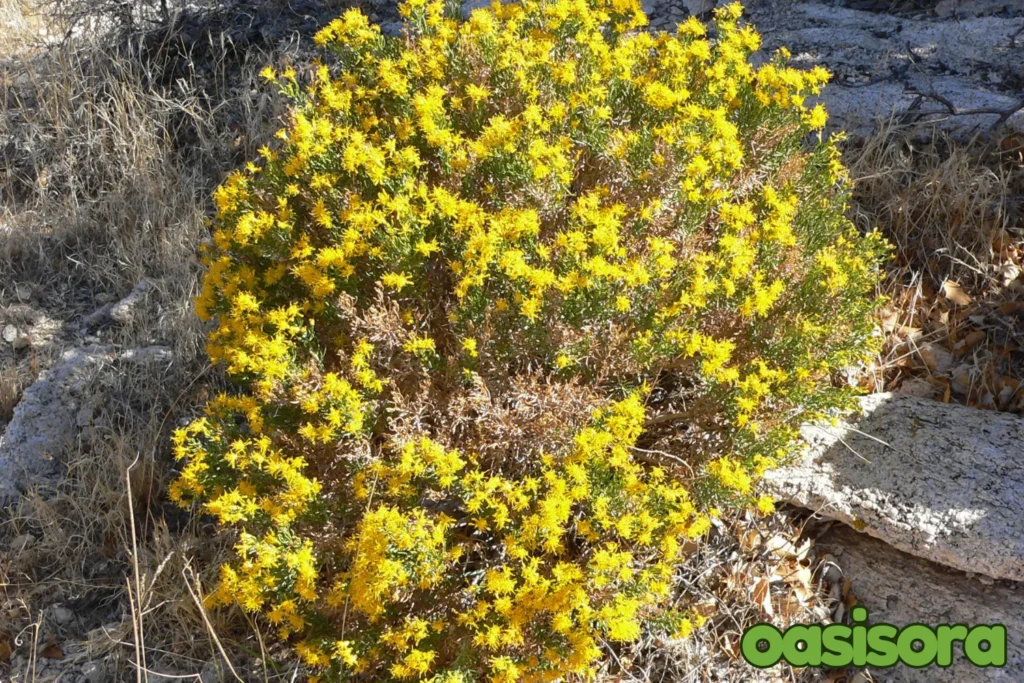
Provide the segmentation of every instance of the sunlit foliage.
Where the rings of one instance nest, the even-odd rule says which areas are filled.
[[[757,69],[747,59],[761,44],[736,4],[719,9],[712,30],[691,18],[673,35],[651,35],[636,0],[532,0],[475,11],[463,22],[440,2],[407,1],[405,36],[389,40],[356,9],[325,27],[316,39],[332,56],[307,73],[264,71],[295,104],[277,144],[220,186],[199,316],[215,320],[207,348],[238,386],[173,438],[183,469],[170,494],[238,531],[237,555],[210,601],[262,613],[324,680],[547,681],[590,675],[608,643],[637,639],[645,629],[685,635],[701,624],[699,616],[668,608],[680,548],[702,538],[720,507],[750,506],[768,515],[773,503],[756,495],[756,477],[789,453],[799,423],[852,403],[830,375],[868,353],[880,238],[859,235],[844,217],[847,180],[833,143],[819,139],[826,112],[805,102],[828,80],[826,71],[790,69],[783,51]],[[664,459],[641,445],[669,395],[683,398],[688,445]]]

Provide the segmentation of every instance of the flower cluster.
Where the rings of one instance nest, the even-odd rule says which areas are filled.
[[[756,478],[788,453],[799,422],[851,406],[851,394],[830,377],[871,350],[871,294],[884,244],[876,235],[860,236],[844,217],[848,184],[833,141],[820,141],[826,112],[807,102],[829,78],[825,71],[791,69],[784,50],[759,68],[748,61],[761,42],[734,4],[717,10],[713,32],[693,18],[672,34],[649,34],[637,0],[530,0],[473,11],[465,22],[440,0],[406,0],[404,36],[388,39],[357,10],[348,11],[316,36],[333,57],[304,73],[263,71],[295,103],[276,143],[215,191],[216,216],[197,313],[216,322],[207,349],[240,389],[211,400],[204,415],[174,434],[175,454],[184,464],[170,496],[185,505],[193,503],[238,532],[237,559],[224,567],[211,601],[261,613],[324,680],[551,681],[593,673],[608,643],[634,640],[647,628],[685,635],[701,624],[700,615],[667,609],[681,547],[706,532],[719,505],[748,505],[770,514],[772,500],[756,497]],[[658,430],[682,419],[686,439],[661,442]],[[529,412],[548,405],[558,419]]]

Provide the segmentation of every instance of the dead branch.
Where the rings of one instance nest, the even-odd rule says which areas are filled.
[[[917,99],[900,115],[901,117],[918,118],[934,115],[963,116],[980,115],[997,115],[997,118],[990,127],[990,130],[996,130],[1006,122],[1013,115],[1024,108],[1024,99],[1020,99],[1013,105],[1007,108],[983,107],[968,109],[958,109],[952,101],[936,92],[932,91],[926,92],[910,91],[910,94],[916,95]],[[920,109],[921,102],[926,99],[932,100],[942,105],[946,109],[924,110]]]

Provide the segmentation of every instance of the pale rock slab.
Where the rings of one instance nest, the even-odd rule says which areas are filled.
[[[965,625],[1002,624],[1007,627],[1007,662],[1004,668],[977,668],[964,659],[960,645],[956,646],[953,665],[947,669],[932,666],[917,670],[903,665],[869,671],[875,683],[1018,683],[1024,680],[1024,584],[1009,582],[994,582],[988,586],[961,573],[896,550],[877,540],[846,527],[835,527],[815,544],[819,553],[829,552],[845,578],[852,580],[852,592],[869,613],[869,623],[887,623],[902,627],[912,623],[921,623],[931,626],[960,623]]]
[[[1024,581],[1024,419],[1018,416],[928,400],[907,395],[879,394],[860,399],[864,415],[835,425],[806,425],[801,432],[808,446],[794,464],[765,473],[764,487],[779,500],[818,511],[824,516],[844,522],[903,551],[946,566],[995,578]]]
[[[102,372],[117,371],[118,367],[133,365],[167,365],[174,360],[170,349],[160,346],[143,347],[119,352],[108,346],[94,345],[74,348],[65,351],[58,362],[40,375],[34,383],[26,389],[15,409],[11,420],[0,438],[0,507],[12,503],[25,487],[51,480],[58,474],[60,455],[73,444],[80,430],[89,423],[97,407],[97,395],[89,393]]]
[[[144,301],[149,293],[154,289],[153,283],[148,280],[143,280],[138,283],[126,297],[114,304],[109,311],[109,317],[114,321],[121,324],[125,324],[129,323],[134,319],[139,307]]]
[[[820,97],[830,112],[830,128],[839,128],[856,135],[869,134],[894,115],[908,111],[919,97],[914,93],[934,93],[950,101],[958,111],[1013,108],[1024,95],[1019,86],[1024,78],[1024,35],[1017,35],[1024,22],[1024,3],[969,1],[949,3],[939,12],[900,16],[884,11],[887,2],[878,2],[880,12],[848,8],[839,3],[810,0],[798,3],[791,0],[746,0],[746,15],[764,37],[763,58],[783,45],[793,53],[792,64],[803,67],[822,65],[835,75]],[[916,104],[919,111],[934,112],[920,120],[932,122],[957,136],[967,137],[988,131],[1000,115],[991,113],[949,116],[940,100],[922,99]],[[1005,131],[1024,132],[1024,110],[1018,110],[1004,122]]]
[[[6,503],[16,496],[22,486],[32,481],[51,478],[57,473],[58,458],[65,447],[72,442],[77,432],[76,419],[86,392],[101,365],[112,357],[108,347],[82,347],[66,351],[55,365],[41,374],[34,384],[26,389],[14,410],[12,418],[0,440],[0,502]]]

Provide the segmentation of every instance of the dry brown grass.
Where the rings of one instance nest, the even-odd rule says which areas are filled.
[[[235,611],[205,615],[192,597],[207,585],[227,542],[203,521],[169,507],[163,494],[173,469],[167,446],[169,432],[222,381],[208,368],[202,348],[203,331],[191,308],[200,269],[195,250],[206,235],[209,190],[240,155],[249,155],[272,128],[263,100],[249,88],[268,55],[253,52],[245,62],[222,60],[209,75],[161,85],[160,65],[84,40],[61,47],[41,48],[39,23],[18,0],[2,0],[0,19],[17,30],[1,31],[0,86],[0,323],[33,330],[31,320],[55,321],[24,351],[0,344],[0,427],[6,424],[22,390],[67,347],[98,342],[121,350],[156,344],[171,348],[175,360],[158,372],[124,365],[104,374],[88,391],[100,398],[98,415],[64,456],[68,471],[58,484],[31,492],[18,508],[0,517],[1,639],[14,650],[11,657],[0,656],[0,680],[43,681],[62,674],[74,680],[84,664],[103,666],[98,681],[157,680],[146,670],[191,677],[227,655],[248,680],[257,675],[260,634]],[[143,278],[156,285],[140,314],[129,324],[87,334],[79,331],[81,319],[105,303],[122,298]],[[239,84],[213,98],[207,95],[210,79]],[[71,621],[57,619],[59,607],[72,610]],[[275,680],[286,673],[271,671],[257,680]]]
[[[11,59],[30,50],[50,37],[50,32],[47,27],[47,23],[40,13],[35,10],[28,0],[0,0],[0,60]]]
[[[185,69],[167,84],[158,65],[84,41],[43,51],[40,36],[63,35],[26,11],[23,0],[0,1],[0,119],[0,318],[31,314],[66,326],[48,327],[25,353],[0,344],[0,427],[7,421],[23,389],[66,347],[90,341],[78,332],[80,320],[104,303],[121,298],[145,277],[157,286],[133,324],[105,329],[97,341],[123,349],[159,343],[173,349],[175,361],[160,374],[139,371],[112,373],[92,390],[103,397],[101,412],[66,456],[68,475],[52,490],[38,490],[0,522],[0,575],[3,588],[0,635],[14,650],[9,666],[0,663],[0,680],[40,681],[102,661],[102,681],[159,680],[149,670],[186,677],[227,658],[243,680],[289,680],[294,671],[259,626],[232,609],[206,613],[196,603],[228,543],[207,521],[170,508],[163,494],[173,471],[167,448],[168,431],[197,410],[222,382],[201,353],[203,330],[191,312],[200,269],[194,251],[204,238],[209,192],[225,170],[250,157],[270,132],[275,114],[272,98],[253,87],[258,69],[278,57],[251,51],[241,60],[223,45],[211,45],[210,71],[201,77]],[[1011,409],[1021,392],[1005,395],[1006,377],[1020,379],[1021,306],[1020,279],[1005,279],[1024,253],[1022,161],[1019,155],[980,144],[961,145],[939,138],[915,143],[917,132],[892,131],[848,150],[848,161],[859,184],[853,208],[858,224],[882,227],[899,249],[884,290],[894,299],[884,321],[887,347],[867,381],[875,388],[900,388],[911,378],[962,401]],[[765,520],[725,520],[680,572],[681,597],[714,613],[709,627],[683,644],[644,642],[619,652],[608,663],[607,679],[651,681],[727,680],[749,675],[735,651],[742,628],[766,618],[763,585],[778,623],[825,619],[829,610],[817,590],[813,551],[800,547],[798,522],[782,515]],[[960,306],[942,295],[945,281],[956,281],[972,302]],[[775,671],[784,681],[811,678],[814,672]],[[970,386],[959,394],[957,369],[966,364]],[[72,608],[74,620],[59,624],[53,607]],[[39,657],[51,642],[63,649],[63,659]],[[18,284],[32,292],[28,302],[18,296]],[[949,368],[938,348],[956,361]]]
[[[885,349],[863,383],[873,390],[899,390],[989,409],[1024,412],[1024,281],[1024,146],[1019,138],[957,142],[932,131],[894,128],[847,150],[848,163],[857,182],[853,211],[855,220],[865,229],[878,227],[895,246],[895,256],[882,287],[891,302],[881,313],[880,326],[885,336]]]

